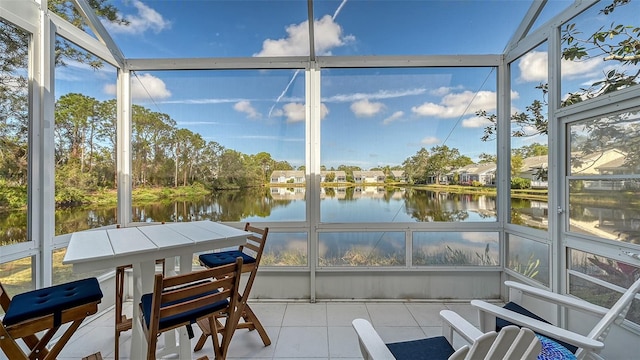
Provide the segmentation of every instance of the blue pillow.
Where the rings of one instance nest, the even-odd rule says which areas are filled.
[[[540,341],[542,346],[541,352],[537,359],[540,360],[575,360],[576,356],[565,347],[562,345],[542,335],[536,334]]]

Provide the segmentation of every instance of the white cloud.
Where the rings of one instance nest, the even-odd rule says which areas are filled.
[[[437,137],[426,137],[421,140],[421,145],[433,145],[437,144],[441,142]]]
[[[287,122],[291,123],[296,122],[304,121],[306,116],[305,113],[305,108],[304,104],[300,103],[288,103],[283,106],[283,115],[287,118]]]
[[[491,91],[480,91],[476,93],[469,91],[463,91],[465,92],[445,95],[439,104],[428,102],[421,105],[412,107],[412,111],[417,115],[422,116],[431,116],[443,118],[453,118],[468,114],[472,114],[479,110],[491,111],[496,109],[496,93]]]
[[[434,89],[433,89],[429,91],[429,94],[435,96],[444,96],[450,93],[450,92],[455,89],[451,87],[443,87],[445,86]],[[459,89],[461,89],[461,87],[456,87]]]
[[[596,58],[578,62],[572,61],[563,60],[561,64],[562,72],[562,77],[570,79],[576,78],[589,77],[593,76],[598,73],[599,69],[603,63],[602,59]]]
[[[167,98],[171,96],[171,92],[166,88],[166,84],[160,79],[148,73],[140,75],[134,77],[132,82],[131,89],[132,98],[138,100],[142,99],[155,100]],[[109,84],[104,87],[104,92],[110,95],[115,95],[116,91],[116,84]]]
[[[396,111],[390,116],[384,119],[383,122],[384,125],[390,124],[390,123],[399,119],[403,116],[404,116],[404,112],[402,111]]]
[[[352,102],[360,100],[376,100],[393,98],[397,98],[401,97],[408,96],[420,95],[426,93],[426,89],[422,88],[417,88],[415,89],[401,90],[391,91],[387,90],[383,90],[373,93],[363,93],[341,94],[335,95],[327,98],[323,98],[322,101],[331,103],[332,102],[338,103],[343,102]]]
[[[254,108],[250,102],[251,101],[244,100],[236,103],[235,103],[233,107],[236,111],[247,114],[248,119],[257,119],[261,118],[261,114]]]
[[[133,15],[121,15],[124,19],[128,21],[129,25],[121,25],[112,23],[106,20],[103,21],[104,26],[109,32],[129,34],[140,34],[150,30],[156,33],[160,32],[171,27],[171,23],[167,20],[165,20],[161,14],[138,0],[134,0],[133,5],[137,10],[137,14]]]
[[[518,65],[520,72],[520,80],[526,82],[547,82],[548,60],[548,56],[547,52],[532,51],[524,55],[521,59]],[[597,58],[581,61],[575,61],[561,60],[562,74],[563,78],[577,78],[593,76],[602,64],[602,60]]]
[[[288,103],[283,106],[282,110],[274,111],[273,115],[280,116],[284,115],[286,118],[288,123],[292,123],[304,121],[306,116],[305,113],[305,105],[302,103]],[[329,112],[329,111],[324,102],[321,106],[321,119],[324,119]]]
[[[301,23],[289,25],[286,29],[287,37],[279,39],[268,39],[264,40],[262,50],[253,56],[285,56],[308,55],[309,49],[308,20]],[[331,55],[331,49],[344,45],[356,39],[352,35],[343,36],[341,26],[335,22],[330,15],[325,15],[314,23],[315,50],[317,55]]]
[[[488,119],[481,117],[475,116],[470,118],[462,120],[462,126],[465,128],[475,128],[484,127],[488,126],[492,124],[491,121],[487,120]]]
[[[350,105],[351,111],[358,117],[370,117],[375,115],[384,109],[384,104],[377,102],[370,102],[366,99],[355,102]]]

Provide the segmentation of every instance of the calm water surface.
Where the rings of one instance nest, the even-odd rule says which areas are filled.
[[[363,187],[347,188],[323,188],[321,192],[320,212],[322,222],[496,222],[496,198],[492,195],[457,194],[405,188]],[[260,188],[240,191],[221,191],[205,197],[180,201],[165,201],[149,204],[134,204],[133,221],[149,222],[154,221],[176,222],[201,220],[224,221],[304,221],[306,212],[306,194],[304,188]],[[55,221],[56,235],[67,234],[72,232],[116,223],[116,207],[83,206],[56,210]],[[5,244],[25,240],[26,214],[22,211],[0,215],[1,237],[0,242]],[[546,218],[546,203],[518,200],[517,207],[528,217]]]

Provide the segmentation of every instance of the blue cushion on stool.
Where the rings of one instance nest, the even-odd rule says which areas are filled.
[[[455,351],[443,335],[438,337],[428,338],[410,341],[386,344],[389,349],[396,359],[401,360],[419,360],[423,359],[436,360],[440,359],[445,360],[449,358]]]
[[[200,254],[199,259],[206,267],[211,268],[236,262],[237,257],[243,257],[243,264],[254,263],[256,262],[256,259],[238,250],[233,250],[229,251],[226,251],[214,253]]]
[[[5,325],[12,325],[30,319],[48,315],[60,316],[62,311],[78,306],[102,300],[103,295],[97,279],[93,277],[32,291],[14,296],[4,317],[3,321]]]
[[[549,322],[540,317],[519,305],[512,302],[508,302],[503,308],[507,309],[526,316],[549,324]],[[496,318],[496,331],[500,331],[504,327],[510,325],[517,325],[505,320],[500,318]],[[562,341],[553,338],[549,338],[558,343],[569,350],[571,353],[575,353],[578,349],[577,347]]]

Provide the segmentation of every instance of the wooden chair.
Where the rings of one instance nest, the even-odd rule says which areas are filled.
[[[479,310],[480,318],[480,325],[482,330],[493,329],[499,330],[504,326],[514,324],[528,327],[537,333],[548,337],[563,348],[575,354],[576,359],[593,358],[601,358],[598,354],[604,347],[604,341],[611,327],[615,323],[619,324],[624,320],[633,300],[640,290],[640,279],[637,279],[609,310],[605,308],[571,296],[559,294],[511,281],[506,281],[505,285],[510,289],[510,302],[501,307],[478,300],[474,300],[470,303]],[[539,316],[522,306],[523,294],[545,301],[553,306],[560,306],[602,318],[586,336],[553,325]]]
[[[132,269],[133,265],[130,264],[116,267],[115,278],[115,323],[114,327],[115,343],[114,359],[119,360],[119,353],[120,337],[121,333],[132,329],[132,319],[123,314],[124,293],[125,277],[125,273],[128,269]],[[165,273],[165,259],[156,259],[156,264],[162,265],[162,272]],[[151,223],[138,223],[136,226],[160,224],[164,224],[164,222],[155,222]],[[115,228],[122,228],[119,224]]]
[[[457,314],[449,310],[443,310],[439,313],[443,321],[443,336],[395,343],[385,344],[371,324],[366,319],[354,319],[352,324],[357,334],[361,352],[365,360],[419,360],[423,359],[440,360],[535,360],[541,352],[541,343],[531,330],[514,326],[507,327],[499,333],[492,331],[484,334]],[[463,346],[456,351],[453,346],[453,331],[460,335],[471,344]]]
[[[213,253],[201,254],[199,257],[200,263],[204,266],[209,268],[233,262],[236,257],[242,257],[244,262],[242,273],[250,272],[249,277],[240,298],[243,305],[242,322],[238,323],[236,329],[242,329],[257,330],[265,346],[271,345],[271,342],[266,331],[255,314],[247,303],[251,288],[254,282],[258,269],[267,238],[269,228],[260,229],[247,223],[244,229],[250,233],[247,238],[247,242],[236,250],[225,251]],[[208,330],[206,324],[199,324],[203,332],[194,348],[194,352],[200,350],[206,342],[206,338],[211,334]],[[222,328],[222,323],[217,324]]]
[[[194,336],[190,325],[200,320],[206,320],[199,323],[205,324],[212,334],[222,334],[221,340],[217,335],[212,337],[215,359],[224,360],[227,354],[227,350],[237,322],[242,311],[242,305],[239,301],[238,289],[242,268],[242,258],[238,258],[234,263],[194,272],[167,277],[162,274],[155,274],[154,292],[143,295],[140,304],[140,320],[147,342],[147,359],[156,359],[157,339],[160,333],[186,326],[190,337]],[[218,331],[216,317],[222,316],[226,318],[224,331]],[[190,352],[190,343],[186,349]]]
[[[96,313],[103,296],[97,278],[89,278],[31,291],[17,295],[11,299],[0,282],[0,304],[5,312],[5,316],[0,322],[0,347],[9,359],[55,359],[85,318]],[[50,351],[46,347],[61,325],[71,323]],[[26,354],[16,340],[22,339],[31,353]],[[36,334],[43,332],[40,339]]]
[[[115,290],[115,344],[114,359],[119,360],[119,353],[120,335],[121,333],[132,329],[132,319],[123,314],[125,272],[133,267],[131,264],[127,265],[116,267],[115,281],[116,285]],[[156,264],[162,265],[162,273],[165,274],[165,259],[156,260]]]

